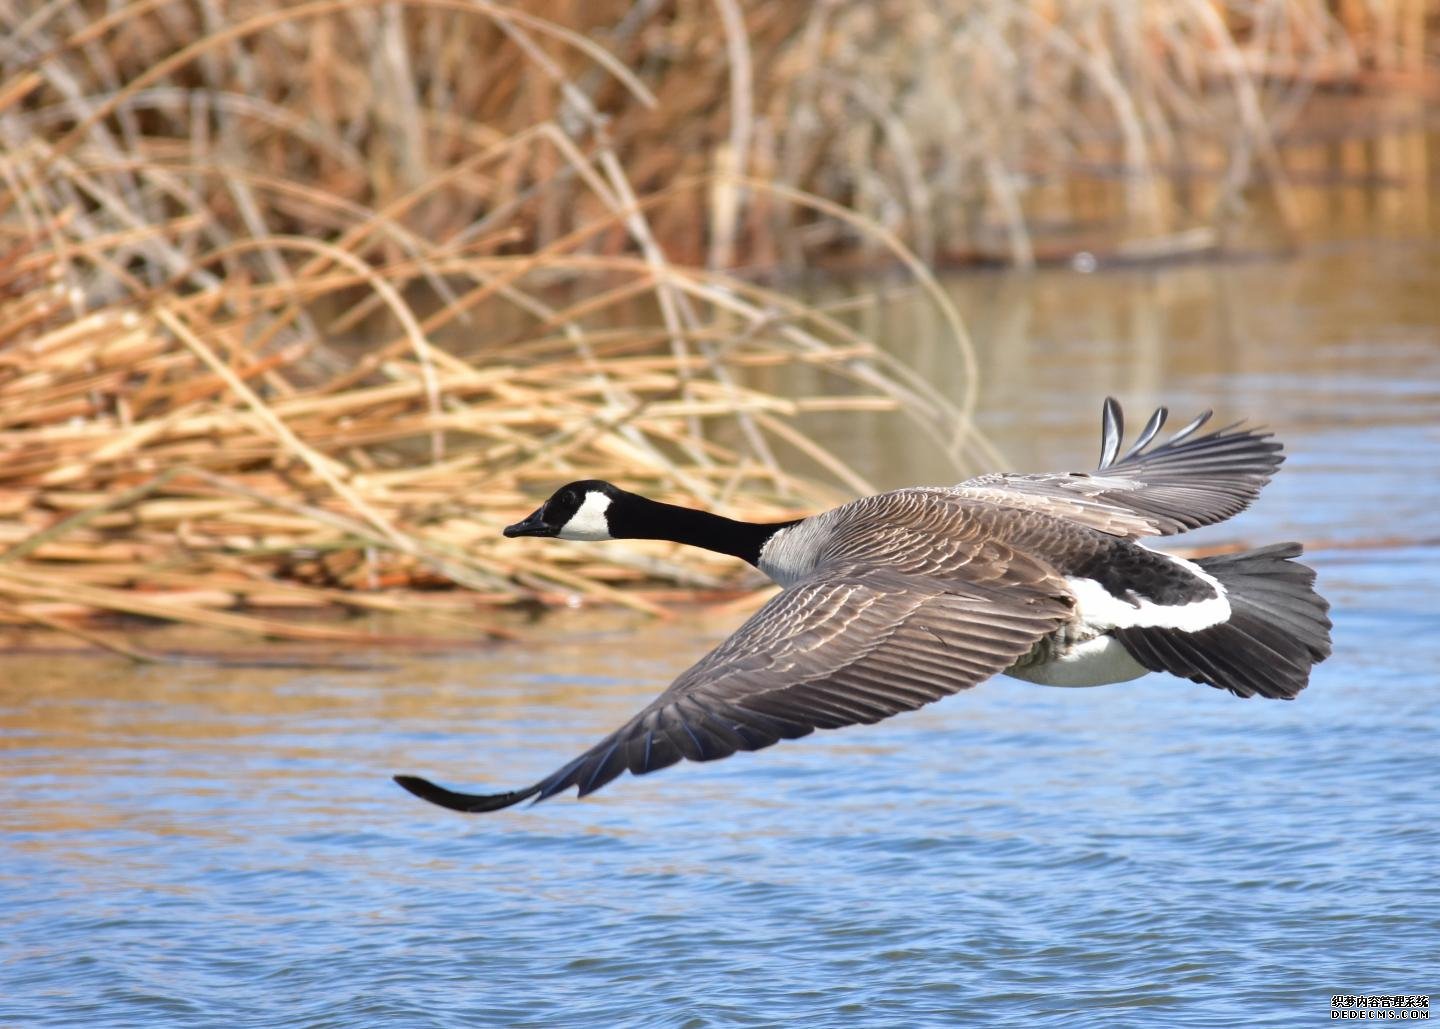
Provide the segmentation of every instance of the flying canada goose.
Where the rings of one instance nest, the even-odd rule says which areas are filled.
[[[760,525],[657,502],[594,479],[565,485],[528,518],[503,530],[506,537],[543,536],[574,540],[663,539],[744,558],[784,589],[621,728],[537,784],[491,796],[457,793],[415,776],[395,776],[405,789],[440,806],[467,812],[491,811],[577,787],[579,797],[595,791],[626,770],[642,775],[686,759],[704,761],[917,708],[1001,673],[1050,686],[1101,686],[1161,670],[1243,696],[1292,699],[1306,686],[1311,666],[1330,654],[1328,603],[1313,589],[1314,571],[1298,562],[1298,542],[1188,561],[1140,546],[1139,537],[1174,534],[1227,519],[1249,506],[1282,462],[1281,446],[1269,433],[1236,425],[1198,436],[1209,410],[1159,446],[1146,450],[1166,421],[1166,408],[1157,410],[1124,456],[1122,409],[1107,397],[1102,417],[1102,454],[1095,473],[987,474],[948,488],[907,488],[860,499],[804,519]]]

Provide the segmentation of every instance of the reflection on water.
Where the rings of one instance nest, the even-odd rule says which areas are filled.
[[[1160,676],[1099,690],[1052,690],[1004,680],[891,722],[614,784],[596,796],[468,819],[417,803],[387,781],[399,769],[469,786],[512,787],[533,781],[619,722],[736,621],[720,611],[664,626],[606,614],[560,615],[542,626],[538,642],[440,659],[373,655],[390,666],[356,671],[129,668],[101,659],[14,657],[0,665],[0,739],[8,778],[0,829],[0,1025],[398,1025],[1124,1024],[1181,1026],[1296,1025],[1327,1019],[1331,993],[1433,993],[1437,977],[1436,683],[1440,629],[1434,598],[1440,367],[1434,295],[1440,252],[1417,244],[1341,248],[1299,261],[1072,275],[970,277],[955,284],[980,344],[985,387],[980,422],[1019,468],[1089,461],[1099,397],[1114,392],[1138,411],[1153,402],[1261,417],[1283,434],[1293,457],[1259,506],[1213,538],[1410,541],[1312,554],[1336,610],[1336,654],[1297,703],[1246,702]],[[947,479],[945,463],[879,420],[832,423],[829,441],[882,485]],[[890,304],[875,327],[942,385],[956,365],[920,311]]]
[[[1029,275],[973,273],[948,283],[975,339],[981,384],[978,423],[1015,469],[1048,468],[1066,460],[1086,465],[1098,453],[1098,399],[1110,393],[1124,401],[1132,419],[1142,419],[1154,405],[1167,404],[1177,419],[1210,407],[1222,418],[1264,420],[1292,439],[1297,432],[1344,431],[1354,424],[1422,426],[1432,419],[1440,383],[1440,246],[1420,243],[1336,244],[1299,260],[1270,259],[1112,270],[1090,275],[1046,269]],[[810,415],[806,426],[882,488],[953,481],[962,473],[942,451],[910,435],[910,425],[898,415],[847,413]],[[864,308],[858,317],[865,333],[882,340],[944,394],[958,399],[965,393],[964,367],[934,308],[913,294]],[[814,392],[821,387],[820,371],[774,371],[766,386]],[[1292,448],[1292,461],[1318,457]]]

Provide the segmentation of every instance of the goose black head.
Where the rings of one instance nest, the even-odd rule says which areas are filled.
[[[592,541],[618,538],[611,528],[609,513],[615,501],[629,495],[608,482],[597,480],[584,480],[571,483],[558,489],[544,504],[524,520],[506,527],[502,532],[506,537],[533,536]]]

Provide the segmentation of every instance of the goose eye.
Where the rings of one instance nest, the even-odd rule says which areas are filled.
[[[567,507],[573,506],[578,507],[579,505],[578,498],[574,492],[570,490],[564,490],[558,495],[557,499],[560,505]]]

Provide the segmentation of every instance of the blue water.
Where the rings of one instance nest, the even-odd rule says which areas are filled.
[[[1335,654],[1296,703],[1247,700],[1161,676],[1096,690],[1055,690],[1002,679],[913,714],[720,762],[620,780],[583,803],[567,798],[486,816],[460,816],[414,801],[389,782],[392,771],[418,772],[464,788],[527,785],[611,729],[740,619],[717,611],[658,626],[604,613],[558,614],[535,628],[535,643],[441,658],[368,653],[376,667],[351,671],[131,667],[104,659],[26,654],[0,662],[0,739],[7,777],[0,817],[0,1024],[23,1026],[550,1026],[913,1025],[1297,1026],[1329,1021],[1331,994],[1440,994],[1440,676],[1440,612],[1435,589],[1440,522],[1440,351],[1432,308],[1404,302],[1413,253],[1334,257],[1379,299],[1360,316],[1270,326],[1279,341],[1252,354],[1193,353],[1195,333],[1101,331],[1108,320],[1029,319],[1029,393],[993,369],[981,419],[1021,467],[1084,463],[1102,393],[1259,415],[1280,431],[1294,456],[1257,507],[1206,539],[1320,541],[1311,558],[1336,609]],[[1089,276],[1097,302],[1207,311],[1207,282],[1273,296],[1282,280],[1335,271],[1311,264]],[[1241,310],[1238,334],[1261,339],[1275,315]],[[1041,276],[1017,290],[1037,303],[1069,282]],[[1142,384],[1127,380],[1138,354],[1157,356]]]

